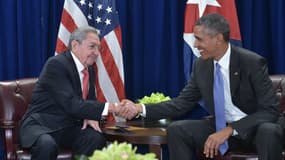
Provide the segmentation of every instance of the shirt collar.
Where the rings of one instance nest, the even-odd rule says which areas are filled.
[[[214,61],[214,64],[219,63],[219,65],[223,68],[228,69],[229,67],[230,58],[231,52],[231,46],[232,45],[228,44],[228,49],[227,49],[225,54],[221,58],[219,61]]]
[[[72,57],[75,63],[77,69],[79,73],[85,68],[84,66],[75,55],[72,51],[71,53]]]

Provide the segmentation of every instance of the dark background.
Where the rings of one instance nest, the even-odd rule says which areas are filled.
[[[117,0],[117,9],[119,13],[122,30],[123,40],[123,49],[125,76],[125,84],[127,97],[134,100],[143,96],[157,91],[162,92],[172,97],[176,96],[183,87],[185,83],[183,72],[183,37],[184,11],[187,0]],[[27,1],[19,0],[11,0],[7,1],[1,0],[0,5],[1,24],[0,33],[0,80],[7,80],[28,77],[37,77],[39,74],[47,58],[54,55],[55,46],[64,0],[31,0]],[[282,45],[284,45],[285,39],[284,26],[285,5],[283,0],[236,0],[237,9],[242,39],[243,46],[254,51],[268,59],[270,74],[285,74],[285,58]]]
[[[151,93],[159,91],[172,97],[176,96],[185,84],[183,68],[183,37],[184,11],[187,0],[117,0],[117,9],[119,13],[122,30],[123,40],[123,48],[126,94],[128,98],[135,100]],[[29,77],[37,77],[39,74],[47,58],[54,55],[55,46],[64,0],[0,0],[0,15],[1,19],[0,32],[0,80],[8,80]],[[284,0],[236,0],[236,4],[241,32],[243,47],[254,51],[268,59],[269,71],[270,74],[285,74],[285,56],[283,49],[285,38],[284,27],[285,29],[285,4]],[[1,144],[0,146],[0,156],[1,154]]]

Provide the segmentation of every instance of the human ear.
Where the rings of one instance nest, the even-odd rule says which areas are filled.
[[[222,33],[218,33],[220,34],[217,34],[217,40],[220,41],[224,41],[224,37],[223,37]]]
[[[216,35],[216,44],[219,45],[224,41],[224,38],[222,34],[220,33]]]
[[[79,44],[78,41],[74,40],[72,40],[71,45],[73,51],[76,50]]]

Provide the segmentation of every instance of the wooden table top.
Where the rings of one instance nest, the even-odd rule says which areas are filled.
[[[135,144],[167,144],[166,129],[167,124],[168,126],[168,122],[159,121],[151,122],[146,122],[142,121],[137,121],[120,122],[112,123],[106,123],[102,129],[108,140],[113,141],[117,140],[118,141],[124,141]],[[120,128],[124,128],[125,130],[120,129]]]

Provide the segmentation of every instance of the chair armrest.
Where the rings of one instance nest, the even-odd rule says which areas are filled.
[[[16,150],[14,144],[14,139],[13,130],[15,129],[16,125],[14,121],[0,121],[0,126],[2,134],[2,138],[3,146],[4,146],[7,159],[8,160],[16,159]]]

